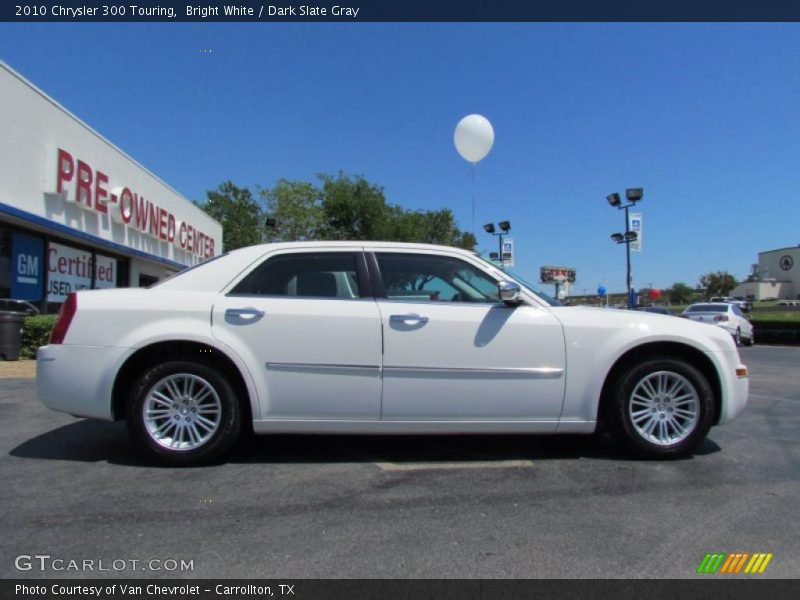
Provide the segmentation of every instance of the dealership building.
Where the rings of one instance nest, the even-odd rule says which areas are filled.
[[[762,252],[758,254],[757,280],[741,282],[731,293],[732,296],[738,296],[747,297],[755,300],[774,299],[800,299],[800,246],[794,246]]]
[[[75,290],[149,285],[182,269],[222,253],[222,228],[220,224],[0,60],[0,298],[25,299],[47,312],[56,311],[68,293]]]

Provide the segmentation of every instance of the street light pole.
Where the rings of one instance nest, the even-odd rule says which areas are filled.
[[[632,292],[630,246],[631,242],[636,241],[638,236],[637,232],[630,230],[629,209],[642,199],[643,195],[643,188],[630,188],[626,190],[626,196],[627,204],[622,205],[620,195],[617,193],[610,194],[607,198],[608,203],[613,207],[620,209],[624,209],[625,225],[625,230],[624,234],[616,233],[611,236],[612,240],[619,244],[624,243],[626,247],[626,293],[628,308],[633,308],[635,303]]]
[[[498,234],[499,236],[499,245],[498,247],[499,251],[498,256],[500,257],[501,265],[503,264],[503,233],[502,231]]]
[[[630,223],[629,218],[629,208],[632,204],[625,205],[625,215],[626,257],[627,268],[626,269],[626,289],[627,303],[629,308],[633,308],[633,300],[631,294],[631,288],[632,284],[631,275],[631,266],[630,243],[628,239],[631,233],[629,227]]]

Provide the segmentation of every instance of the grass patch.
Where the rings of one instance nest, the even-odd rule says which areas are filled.
[[[755,322],[771,321],[774,322],[800,323],[800,310],[790,311],[771,311],[762,309],[760,310],[754,310],[751,314],[751,319]]]

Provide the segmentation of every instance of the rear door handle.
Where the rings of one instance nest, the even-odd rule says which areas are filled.
[[[262,310],[250,307],[244,308],[232,308],[226,309],[225,314],[226,317],[250,317],[254,319],[260,318],[264,316],[265,312]]]
[[[397,315],[390,315],[390,322],[395,323],[401,323],[409,325],[425,324],[429,321],[429,317],[425,316],[412,313],[413,314]]]

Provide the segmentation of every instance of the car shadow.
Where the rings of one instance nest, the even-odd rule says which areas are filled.
[[[635,456],[603,435],[558,435],[407,435],[394,436],[360,435],[296,435],[275,434],[262,436],[245,435],[219,463],[268,464],[382,463],[405,464],[426,463],[453,463],[519,461],[568,460],[589,459],[633,462],[647,460]],[[86,462],[107,462],[120,465],[152,467],[156,465],[136,448],[123,422],[111,423],[86,418],[41,434],[13,448],[8,454],[16,458]],[[720,451],[720,446],[706,438],[692,456],[706,456]]]

